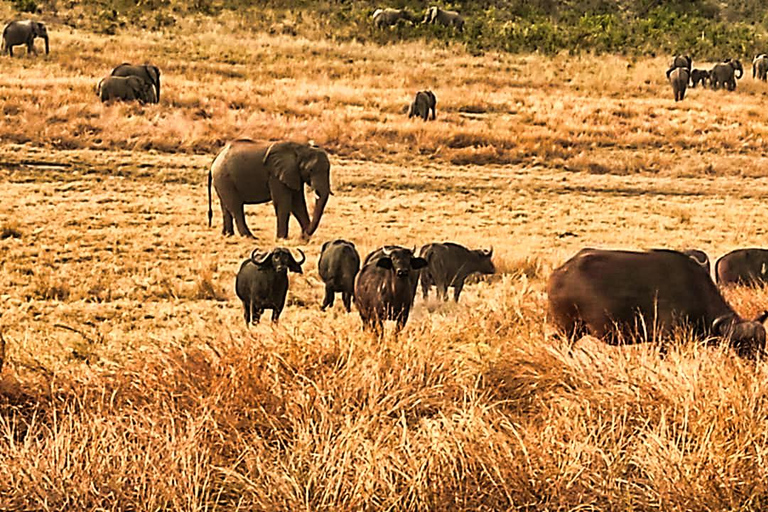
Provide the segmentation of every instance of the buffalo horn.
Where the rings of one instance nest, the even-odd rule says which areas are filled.
[[[260,253],[259,249],[255,248],[252,252],[250,258],[255,264],[262,265],[269,258],[271,254],[270,252]]]
[[[705,266],[707,262],[706,259],[698,259],[697,255],[694,253],[693,253],[688,256],[690,257],[697,263],[702,266]]]
[[[301,261],[296,261],[295,257],[293,258],[296,263],[300,266],[306,261],[306,257],[302,250],[298,248],[297,249],[297,250],[300,254],[302,258]]]
[[[715,319],[712,324],[712,329],[714,332],[719,334],[721,325],[725,322],[733,319],[733,315],[729,314],[725,315],[723,315]]]
[[[489,257],[492,257],[493,253],[493,246],[491,246],[488,250],[484,250],[484,254]]]

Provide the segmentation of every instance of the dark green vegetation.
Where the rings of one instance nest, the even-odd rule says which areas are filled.
[[[171,27],[184,16],[191,14],[209,16],[231,11],[244,14],[247,23],[257,29],[343,40],[373,40],[382,44],[403,40],[423,38],[462,41],[472,53],[492,50],[552,53],[563,51],[650,55],[686,52],[705,59],[718,60],[726,56],[755,54],[764,51],[768,30],[768,5],[757,0],[734,0],[718,3],[713,0],[635,1],[613,0],[580,0],[560,1],[548,0],[456,1],[450,3],[409,0],[382,0],[378,2],[359,0],[264,0],[260,1],[232,0],[86,0],[64,6],[58,0],[12,0],[16,9],[28,12],[55,12],[62,7],[82,9],[84,15],[64,20],[71,24],[90,24],[99,31],[110,33],[137,22],[145,28],[161,29]],[[440,26],[400,25],[387,30],[375,30],[369,17],[377,7],[407,8],[421,19],[430,4],[460,11],[466,18],[466,29],[462,34]]]

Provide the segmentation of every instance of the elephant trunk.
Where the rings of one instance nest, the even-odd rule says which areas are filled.
[[[315,202],[312,219],[308,227],[306,232],[306,236],[311,236],[315,232],[318,227],[326,205],[328,201],[330,195],[330,191],[326,192],[322,192],[320,196],[319,194]]]
[[[47,56],[49,53],[49,38],[47,35],[43,36],[43,37],[45,44],[45,52]]]

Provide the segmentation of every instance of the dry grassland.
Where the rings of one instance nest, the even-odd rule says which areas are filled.
[[[50,56],[2,58],[0,146],[0,327],[9,347],[0,385],[0,510],[760,510],[768,506],[768,369],[682,335],[664,360],[653,345],[618,349],[585,338],[571,350],[547,326],[543,288],[550,269],[582,247],[699,247],[714,257],[738,247],[765,244],[765,85],[745,77],[735,93],[695,89],[678,105],[664,79],[665,59],[631,60],[615,57],[469,56],[459,49],[410,44],[382,47],[251,33],[239,19],[223,16],[219,25],[197,32],[187,20],[172,34],[99,36],[52,25]],[[233,288],[235,270],[255,244],[240,238],[223,239],[216,201],[213,230],[206,227],[206,172],[219,146],[240,134],[260,139],[314,139],[331,153],[334,194],[314,240],[301,243],[293,220],[288,245],[308,252],[304,275],[292,275],[288,303],[277,328],[266,322],[246,330]],[[446,239],[494,249],[500,274],[468,286],[459,305],[419,300],[401,337],[375,340],[361,331],[358,313],[319,312],[322,291],[315,265],[322,241],[337,237],[353,239],[363,254],[387,242],[414,245]],[[123,60],[155,62],[164,73],[160,105],[100,105],[93,90],[98,79]],[[402,113],[415,90],[431,87],[438,99],[437,122],[408,121]],[[262,247],[274,246],[275,222],[271,205],[247,207],[249,222]],[[768,305],[766,290],[729,290],[736,311],[750,317]]]

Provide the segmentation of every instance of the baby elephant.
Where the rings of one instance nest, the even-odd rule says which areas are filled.
[[[152,86],[136,76],[121,77],[117,76],[109,76],[102,79],[97,86],[97,94],[102,102],[113,100],[132,101],[138,101],[142,104],[147,103],[156,103],[156,99],[155,92]]]
[[[329,306],[333,307],[335,293],[341,293],[343,302],[347,312],[351,311],[351,302],[353,295],[355,278],[360,268],[360,257],[353,243],[345,240],[337,239],[323,244],[318,262],[318,270],[321,278],[325,284],[325,297],[322,304],[321,309],[325,310]]]
[[[421,117],[425,122],[428,118],[431,109],[431,119],[435,121],[436,115],[436,97],[430,90],[418,91],[408,110],[408,117]]]
[[[708,70],[695,69],[690,72],[690,79],[691,87],[695,88],[700,82],[702,86],[706,86],[710,78],[710,74]]]
[[[265,309],[272,309],[272,322],[277,322],[284,306],[289,283],[287,274],[288,270],[298,273],[302,273],[301,265],[305,262],[306,257],[300,249],[301,261],[297,261],[288,249],[280,247],[269,252],[261,253],[258,248],[253,250],[249,259],[242,262],[236,277],[236,293],[242,302],[244,309],[244,317],[246,324],[257,323]]]

